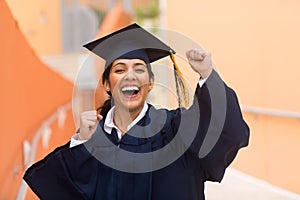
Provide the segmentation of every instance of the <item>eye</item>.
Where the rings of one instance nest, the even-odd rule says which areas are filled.
[[[122,69],[116,69],[114,72],[119,74],[124,72],[126,70]]]
[[[137,68],[136,67],[135,72],[140,73],[144,73],[145,71],[145,69],[141,68]]]

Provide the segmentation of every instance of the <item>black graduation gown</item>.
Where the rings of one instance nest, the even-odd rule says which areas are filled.
[[[242,116],[236,96],[233,90],[224,84],[226,95],[226,118],[220,137],[211,151],[204,158],[199,158],[199,151],[206,135],[211,119],[211,100],[207,84],[215,81],[219,78],[215,70],[202,87],[197,86],[195,96],[198,101],[194,101],[193,105],[187,110],[163,110],[166,114],[166,119],[162,121],[160,116],[162,110],[156,110],[151,104],[146,114],[136,125],[144,127],[145,135],[154,130],[160,130],[149,137],[135,137],[127,133],[118,142],[114,129],[112,134],[105,133],[103,126],[104,119],[100,122],[97,131],[89,141],[91,145],[87,149],[83,144],[70,148],[68,143],[56,149],[40,161],[32,165],[25,173],[24,179],[32,190],[42,199],[88,199],[111,200],[161,200],[165,199],[180,200],[204,200],[204,181],[221,181],[226,169],[236,156],[239,149],[248,145],[249,135],[249,129]],[[177,134],[182,119],[198,124],[196,136],[184,152],[175,161],[164,167],[156,170],[142,173],[133,173],[116,170],[104,164],[94,157],[98,151],[105,151],[112,155],[115,153],[109,149],[117,144],[119,148],[130,152],[141,153],[153,152],[159,150],[169,144]],[[101,141],[97,136],[107,136],[113,144],[101,146]],[[193,114],[198,106],[200,107],[200,118],[195,119]],[[190,128],[188,124],[183,130],[188,134]],[[134,130],[135,126],[127,132]]]

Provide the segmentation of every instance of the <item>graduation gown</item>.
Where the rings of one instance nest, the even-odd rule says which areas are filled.
[[[202,87],[197,86],[193,105],[187,110],[178,109],[174,110],[157,110],[150,104],[145,116],[118,141],[114,129],[110,135],[103,130],[104,120],[102,120],[92,138],[84,144],[69,148],[69,143],[57,148],[43,159],[34,164],[25,172],[24,179],[36,195],[42,199],[71,199],[128,200],[163,200],[167,199],[178,200],[204,200],[204,181],[221,181],[226,169],[236,156],[239,149],[248,145],[249,135],[249,128],[243,119],[235,92],[224,83],[226,98],[226,115],[220,136],[212,149],[203,157],[199,158],[199,151],[204,141],[211,122],[212,111],[211,106],[212,102],[209,90],[214,88],[208,88],[209,83],[213,83],[219,78],[217,72],[213,72]],[[116,147],[120,149],[135,153],[142,153],[157,152],[171,143],[180,131],[188,135],[192,124],[197,124],[196,134],[180,155],[170,163],[158,169],[154,168],[143,173],[125,172],[117,169],[100,160],[98,156],[111,155],[115,160]],[[136,126],[143,127],[144,137],[136,137],[128,133],[135,130]],[[102,144],[103,136],[111,140],[111,146]],[[190,125],[186,124],[182,127],[181,123],[183,119],[191,123]],[[165,120],[161,120],[161,112],[166,113]],[[129,165],[135,162],[128,160]],[[197,116],[194,112],[200,112]],[[183,138],[182,143],[187,142]],[[149,164],[151,165],[151,158]]]

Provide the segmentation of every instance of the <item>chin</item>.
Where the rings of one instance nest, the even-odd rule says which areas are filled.
[[[143,110],[142,109],[144,105],[144,101],[140,101],[142,102],[127,102],[126,106],[129,112],[134,112],[139,110]]]

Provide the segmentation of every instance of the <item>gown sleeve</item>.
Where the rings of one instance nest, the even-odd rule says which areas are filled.
[[[68,143],[56,149],[40,161],[34,164],[26,170],[25,174],[23,178],[28,185],[37,196],[41,199],[67,199],[74,200],[91,199],[91,197],[87,196],[88,192],[81,190],[95,190],[91,187],[96,184],[87,184],[88,187],[84,188],[81,183],[91,183],[96,180],[97,174],[94,173],[98,171],[93,168],[97,167],[97,162],[92,160],[90,155],[83,146],[82,144],[72,148],[69,148],[69,141]],[[79,182],[81,185],[79,188]],[[83,172],[85,173],[78,173]]]
[[[234,91],[230,88],[222,81],[217,73],[214,69],[212,73],[201,88],[197,85],[194,102],[190,109],[186,110],[189,116],[192,111],[197,103],[200,111],[200,118],[193,120],[193,123],[198,123],[198,130],[194,140],[188,150],[191,155],[198,156],[197,170],[200,167],[204,175],[204,179],[208,181],[216,181],[220,182],[224,176],[225,170],[235,158],[240,148],[247,146],[249,139],[249,128],[243,118],[238,101],[237,97]],[[213,128],[208,131],[210,124],[216,123],[212,111],[217,113],[219,110],[212,110],[212,92],[219,89],[220,85],[214,83],[219,81],[224,87],[224,95],[226,96],[224,105],[225,109],[224,120],[220,129],[219,133],[215,133]],[[215,143],[209,152],[209,153],[203,156],[199,154],[201,148],[208,143]],[[208,141],[215,137],[211,137],[207,134],[214,134],[218,135],[218,139],[214,142]],[[214,114],[220,115],[219,113]]]

